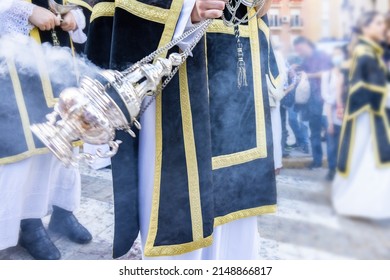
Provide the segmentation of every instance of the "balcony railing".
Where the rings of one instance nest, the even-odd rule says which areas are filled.
[[[291,16],[290,18],[286,17],[280,18],[282,17],[277,16],[273,15],[275,16],[270,15],[268,20],[270,28],[280,28],[284,25],[287,25],[291,27],[292,28],[299,28],[303,27],[303,21],[301,17],[297,16]]]
[[[303,27],[303,22],[302,18],[298,17],[291,17],[290,22],[290,27],[295,28],[299,28]]]

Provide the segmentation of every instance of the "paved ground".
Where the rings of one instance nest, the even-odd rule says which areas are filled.
[[[112,259],[112,248],[114,213],[112,198],[112,186],[111,169],[106,169],[95,171],[85,166],[81,166],[82,182],[82,195],[80,209],[75,213],[80,222],[90,230],[94,237],[92,243],[85,245],[79,245],[71,242],[65,238],[59,236],[49,231],[49,233],[53,241],[62,253],[62,259],[76,260],[85,259],[93,260],[108,259]],[[15,247],[0,252],[0,259],[32,259],[23,248]],[[128,259],[141,259],[141,254],[139,242],[137,242],[130,252],[123,258]],[[45,218],[44,223],[48,224],[48,218]]]
[[[320,180],[325,176],[327,170],[317,170],[313,171],[298,169],[284,169],[278,179],[279,210],[277,214],[259,217],[259,230],[261,237],[260,253],[262,259],[390,259],[390,221],[372,222],[338,217],[332,210],[330,202],[330,186]],[[84,167],[81,169],[82,175],[82,197],[81,208],[77,211],[77,215],[84,225],[90,229],[94,236],[93,243],[83,246],[74,244],[63,238],[51,233],[52,238],[62,253],[64,259],[111,259],[111,245],[113,233],[113,213],[111,177],[111,170],[94,171]],[[0,252],[0,259],[30,259],[29,255],[21,248],[15,247]],[[140,259],[140,247],[138,242],[124,258],[129,259]]]
[[[340,217],[336,215],[331,206],[330,199],[330,185],[325,183],[321,179],[326,175],[326,170],[318,170],[314,171],[289,169],[291,170],[284,170],[278,180],[279,209],[277,214],[259,217],[259,229],[262,239],[261,256],[265,259],[390,259],[390,220],[378,222]]]

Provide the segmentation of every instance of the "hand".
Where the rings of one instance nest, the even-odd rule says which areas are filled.
[[[60,19],[54,14],[49,10],[38,6],[33,7],[33,12],[32,14],[29,18],[29,22],[33,25],[40,29],[42,31],[46,31],[54,29],[55,27],[60,25]]]
[[[331,123],[328,125],[327,132],[329,135],[334,135],[335,132],[333,123]]]
[[[191,16],[191,19],[193,23],[203,21],[201,20],[209,19],[213,19],[221,17],[227,0],[196,0]]]
[[[336,111],[336,115],[338,119],[343,120],[344,114],[344,108],[342,106],[338,106]]]
[[[63,31],[73,31],[77,29],[77,23],[74,16],[71,12],[69,12],[63,17],[63,21],[61,23],[61,27]]]

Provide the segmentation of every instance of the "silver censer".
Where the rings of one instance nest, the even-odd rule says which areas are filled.
[[[141,126],[137,119],[141,111],[143,100],[148,96],[153,96],[163,77],[170,75],[173,68],[183,63],[183,56],[174,52],[167,58],[158,58],[154,64],[136,64],[130,73],[126,74],[112,70],[101,71],[96,79],[88,77],[83,77],[78,88],[67,88],[59,95],[59,102],[54,106],[54,111],[46,116],[48,121],[44,123],[31,125],[31,131],[67,166],[76,165],[81,158],[91,161],[98,157],[111,157],[117,153],[120,141],[115,141],[115,130],[124,130],[135,138],[135,134],[131,128],[135,127],[141,130]],[[105,153],[98,151],[96,155],[84,154],[74,155],[72,142],[80,140],[86,143],[99,145],[108,144],[111,148],[109,152]],[[127,112],[123,112],[113,98],[113,94],[118,95]]]

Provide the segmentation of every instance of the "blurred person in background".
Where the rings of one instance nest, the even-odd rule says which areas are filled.
[[[344,89],[344,76],[342,68],[348,56],[346,47],[338,47],[334,49],[332,56],[333,69],[322,74],[321,94],[324,101],[324,109],[327,119],[327,146],[328,172],[326,178],[329,182],[333,180],[336,172],[337,157],[339,140],[342,122],[342,115],[341,118],[337,111],[337,102],[338,96],[341,96]]]
[[[305,37],[299,37],[294,40],[293,44],[296,52],[303,60],[302,64],[299,70],[301,70],[306,73],[310,84],[310,97],[302,112],[304,120],[308,120],[311,134],[310,138],[312,151],[313,161],[308,167],[310,169],[322,167],[323,154],[321,140],[322,123],[323,101],[321,94],[321,77],[323,72],[332,68],[331,60],[326,54],[316,49],[315,44]]]
[[[388,12],[385,16],[386,25],[385,40],[383,41],[384,57],[385,63],[389,72],[390,68],[390,12]]]
[[[373,219],[385,219],[390,218],[390,128],[388,104],[387,71],[383,58],[383,50],[380,44],[385,38],[385,17],[377,12],[367,12],[361,16],[355,31],[360,36],[357,44],[354,48],[350,71],[350,87],[341,134],[339,155],[337,167],[337,174],[333,186],[332,200],[336,212],[342,215]]]
[[[301,73],[296,71],[298,64],[294,64],[288,67],[288,81],[285,87],[285,95],[281,102],[281,106],[286,112],[283,117],[283,111],[281,111],[282,117],[282,121],[284,128],[285,126],[286,133],[284,148],[295,148],[300,150],[305,153],[309,153],[308,140],[308,128],[300,119],[301,111],[299,105],[295,103],[295,92],[298,84],[300,83]],[[287,143],[287,122],[294,134],[295,138],[295,144],[288,146]],[[287,149],[284,153],[288,153]]]

